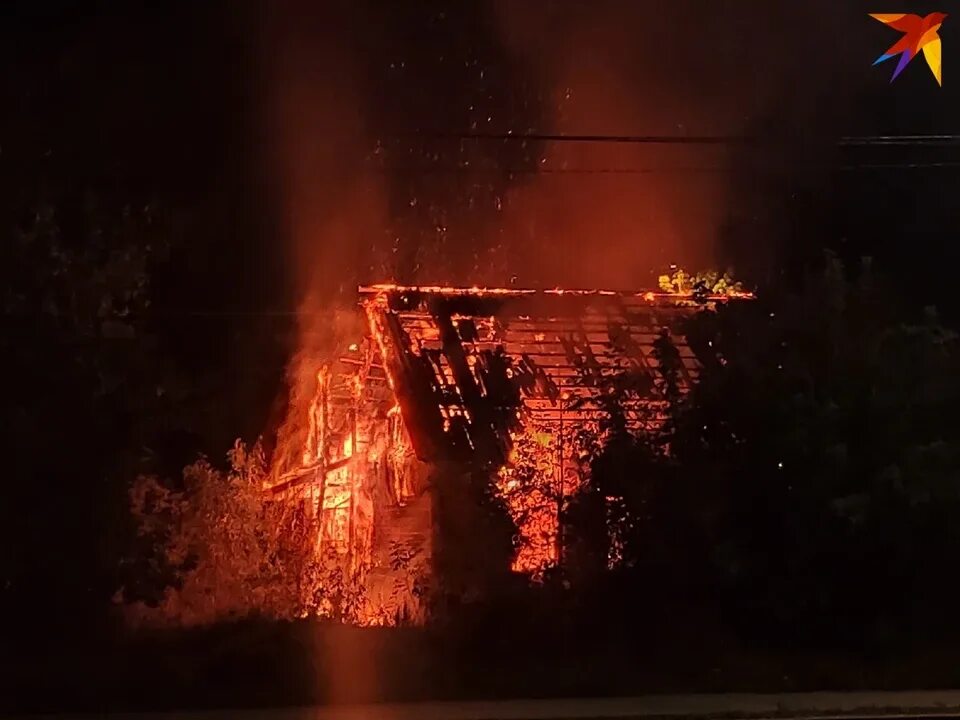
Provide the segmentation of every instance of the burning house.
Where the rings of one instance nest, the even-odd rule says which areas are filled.
[[[417,546],[406,554],[429,557],[431,518],[429,468],[452,465],[487,472],[519,528],[514,570],[535,575],[561,560],[560,509],[563,499],[575,493],[586,471],[577,452],[585,437],[598,437],[610,380],[627,375],[638,380],[624,404],[625,422],[635,431],[657,427],[670,392],[683,393],[696,381],[699,365],[681,330],[682,321],[704,308],[742,296],[659,292],[493,289],[380,285],[360,288],[360,303],[368,331],[333,364],[320,368],[301,457],[274,472],[267,493],[302,500],[318,522],[317,551],[338,554],[383,607],[396,592],[395,557],[399,546]]]

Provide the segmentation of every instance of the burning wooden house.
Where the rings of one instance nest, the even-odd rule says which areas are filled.
[[[671,392],[684,392],[696,380],[699,365],[682,332],[682,321],[705,307],[737,297],[653,292],[493,289],[380,285],[360,288],[360,303],[369,331],[334,364],[320,369],[301,461],[294,467],[279,470],[269,490],[273,494],[297,493],[308,500],[321,521],[317,547],[341,554],[356,572],[374,576],[387,561],[389,546],[418,533],[428,545],[430,518],[427,472],[431,466],[452,464],[487,471],[513,514],[519,533],[515,570],[537,574],[563,556],[558,534],[559,503],[578,488],[583,471],[578,460],[576,439],[599,431],[610,380],[627,374],[640,381],[624,405],[625,421],[637,430],[656,426]],[[533,447],[537,457],[532,479],[513,472],[518,451]]]

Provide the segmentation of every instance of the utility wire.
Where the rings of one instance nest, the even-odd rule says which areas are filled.
[[[842,170],[873,170],[896,169],[933,169],[960,168],[960,162],[933,162],[931,163],[904,163],[870,164],[845,165],[838,168]]]
[[[672,144],[699,144],[715,145],[732,144],[748,142],[750,138],[735,136],[677,136],[655,135],[593,135],[589,134],[499,133],[457,133],[435,132],[417,132],[398,136],[443,140],[467,140],[514,142],[564,142],[587,143]]]
[[[553,168],[549,167],[529,168],[489,168],[457,167],[413,166],[387,166],[371,171],[380,174],[384,173],[417,174],[482,175],[486,174],[499,175],[528,175],[532,176],[543,175],[641,175],[663,173],[709,173],[726,172],[729,168],[705,166],[701,167],[691,166],[670,168],[666,167],[652,167],[614,168],[610,167],[590,168]]]
[[[925,135],[891,135],[869,136],[852,136],[840,138],[840,143],[847,145],[935,145],[960,143],[960,135],[950,134],[927,134]]]
[[[472,132],[468,133],[421,131],[391,136],[395,138],[415,138],[443,140],[518,142],[589,143],[622,144],[699,145],[729,145],[761,143],[766,140],[775,141],[783,139],[775,136],[715,135],[632,135],[533,133],[492,133]],[[897,135],[843,136],[836,141],[840,146],[900,145],[913,145],[934,146],[960,144],[960,134],[908,134]]]
[[[502,175],[525,176],[556,175],[629,175],[723,173],[734,171],[736,167],[714,166],[649,167],[635,167],[615,168],[611,167],[591,168],[553,168],[549,167],[529,168],[511,168],[438,167],[426,165],[422,166],[386,166],[368,171],[379,174],[391,173],[420,175]],[[930,169],[947,169],[960,167],[960,161],[952,162],[861,163],[837,165],[833,168],[845,172],[863,170]],[[830,170],[830,166],[824,166],[824,170]]]

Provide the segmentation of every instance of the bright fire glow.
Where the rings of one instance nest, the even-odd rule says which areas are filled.
[[[597,426],[589,404],[589,384],[577,386],[576,374],[549,374],[568,358],[567,372],[584,361],[596,363],[603,350],[580,326],[582,337],[562,336],[563,328],[584,320],[558,313],[557,296],[583,297],[588,305],[640,308],[641,313],[652,304],[692,308],[691,293],[629,292],[553,288],[546,290],[382,284],[360,288],[368,336],[345,347],[347,356],[334,363],[322,363],[316,374],[316,389],[305,415],[305,428],[297,467],[276,467],[268,491],[281,498],[309,498],[320,520],[315,545],[318,556],[336,555],[351,580],[363,588],[367,601],[354,619],[362,624],[388,624],[399,606],[388,597],[398,582],[411,584],[411,570],[386,571],[394,562],[383,547],[399,542],[412,527],[425,536],[430,535],[429,507],[423,476],[406,427],[415,420],[399,402],[398,388],[410,398],[410,377],[429,383],[425,392],[438,398],[437,432],[450,437],[461,432],[461,447],[480,452],[473,430],[475,418],[467,399],[468,391],[486,393],[491,347],[512,357],[500,372],[509,383],[525,376],[529,382],[510,434],[510,456],[492,479],[518,530],[513,570],[536,578],[563,560],[563,507],[581,488],[587,471],[579,462],[575,444]],[[509,329],[495,315],[450,314],[446,336],[417,293],[448,298],[487,296],[507,301],[542,296],[553,314],[532,317],[522,312],[511,316]],[[516,363],[521,358],[546,357],[534,374]],[[456,367],[448,354],[451,331],[458,337],[460,360]],[[640,399],[634,409],[637,417],[649,415],[657,400]],[[717,302],[753,296],[739,291],[700,299]],[[650,329],[633,329],[635,343],[651,343]],[[585,320],[594,328],[606,328],[606,317],[594,315]],[[397,311],[391,304],[408,302],[410,310]],[[590,330],[593,339],[607,330]],[[570,354],[583,354],[575,363]]]
[[[422,293],[446,296],[533,296],[541,293],[545,295],[604,296],[640,297],[650,301],[658,299],[679,299],[693,297],[693,292],[631,291],[619,291],[603,289],[575,289],[553,288],[544,290],[486,287],[461,287],[434,285],[410,286],[395,284],[377,284],[359,287],[361,294],[409,293]],[[707,295],[704,299],[712,301],[725,301],[729,299],[750,299],[754,297],[753,293],[742,291],[730,291],[723,294]]]

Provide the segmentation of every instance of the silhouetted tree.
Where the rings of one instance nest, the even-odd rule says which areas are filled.
[[[149,326],[151,271],[164,260],[170,235],[164,214],[148,203],[118,205],[89,194],[34,206],[16,224],[3,228],[4,238],[0,245],[0,302],[3,306],[0,346],[5,362],[6,387],[0,415],[8,450],[2,528],[8,535],[0,552],[0,602],[29,616],[39,612],[48,623],[68,597],[78,608],[106,604],[116,578],[125,513],[124,490],[130,468],[140,460],[155,410],[166,404],[163,359],[156,354]]]
[[[829,257],[822,273],[810,276],[799,291],[766,296],[756,302],[733,304],[695,318],[688,333],[704,360],[702,377],[680,412],[670,445],[691,520],[678,526],[691,533],[700,521],[701,551],[710,555],[716,580],[742,627],[754,630],[758,636],[833,641],[914,629],[913,621],[944,619],[942,604],[928,589],[949,582],[942,572],[960,548],[950,515],[960,509],[960,423],[955,409],[960,398],[960,347],[955,334],[943,328],[932,311],[917,323],[881,285],[865,263],[851,280],[839,262]]]
[[[627,432],[623,415],[635,393],[626,383],[627,371],[609,379],[603,403],[605,436],[591,453],[589,484],[568,515],[570,542],[594,547],[595,564],[615,550],[627,586],[640,597],[693,598],[707,614],[719,606],[743,633],[768,642],[832,643],[897,638],[952,625],[947,601],[955,583],[947,569],[960,551],[960,533],[951,519],[960,509],[960,344],[930,310],[917,321],[873,273],[868,262],[849,273],[831,256],[822,271],[810,274],[799,289],[764,293],[757,301],[730,303],[694,316],[683,330],[703,365],[699,380],[686,396],[678,390],[676,349],[664,335],[654,348],[664,372],[657,388],[667,400],[664,420],[655,431]]]

